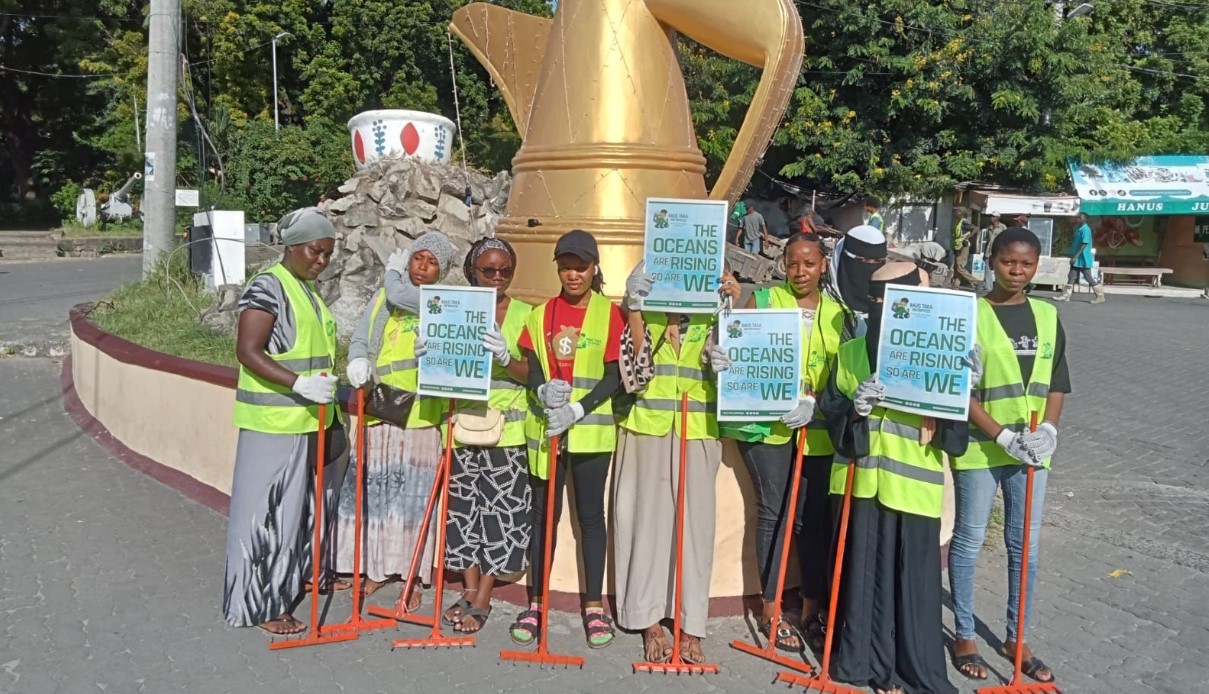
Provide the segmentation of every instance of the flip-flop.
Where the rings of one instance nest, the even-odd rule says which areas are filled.
[[[442,621],[445,625],[452,626],[458,623],[463,615],[468,614],[468,610],[472,605],[463,595],[449,608],[442,613]],[[455,608],[459,610],[454,618],[448,617],[448,613]]]
[[[988,679],[985,675],[981,677],[975,675],[967,671],[965,667],[970,665],[981,667],[989,674],[990,669],[989,665],[978,652],[962,655],[955,655],[952,660],[954,667],[965,677],[972,680],[982,681]]]
[[[457,628],[453,629],[460,634],[474,634],[481,630],[486,624],[493,608],[489,607],[485,609],[469,606],[461,614],[461,621],[458,622]],[[472,618],[478,621],[478,626],[473,629],[467,629],[461,628],[465,623],[465,618]]]
[[[305,633],[308,629],[306,625],[291,617],[279,617],[257,625],[258,628],[275,637],[296,636]],[[273,623],[296,624],[297,628],[291,627],[290,631],[275,631],[266,626]]]
[[[1046,684],[1054,682],[1056,679],[1051,669],[1042,662],[1037,656],[1030,658],[1022,663],[1022,673],[1038,682]],[[1037,672],[1048,669],[1050,676],[1048,679],[1043,679],[1037,676]]]

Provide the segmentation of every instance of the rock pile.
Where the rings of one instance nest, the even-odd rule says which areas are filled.
[[[325,209],[337,231],[336,252],[320,280],[320,292],[331,309],[341,338],[347,339],[375,290],[381,285],[386,260],[395,249],[407,249],[415,238],[433,228],[446,234],[460,250],[444,283],[453,284],[465,283],[459,268],[470,243],[491,233],[504,211],[512,183],[508,172],[501,172],[493,177],[455,165],[436,164],[403,158],[387,158],[339,186],[342,197],[328,202]],[[213,305],[203,316],[203,322],[215,331],[234,331],[236,317],[231,292],[221,288]]]

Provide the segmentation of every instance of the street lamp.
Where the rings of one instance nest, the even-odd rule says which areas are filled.
[[[273,83],[274,118],[275,126],[275,130],[279,130],[278,84],[277,71],[277,41],[282,38],[288,36],[292,36],[291,32],[281,32],[272,39],[272,61]]]
[[[1094,10],[1094,6],[1089,2],[1085,2],[1080,4],[1071,10],[1065,15],[1066,19],[1072,19],[1090,14]]]

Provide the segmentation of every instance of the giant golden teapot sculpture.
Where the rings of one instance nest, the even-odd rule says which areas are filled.
[[[513,182],[507,208],[496,232],[516,247],[521,272],[512,283],[513,295],[537,301],[558,293],[557,277],[550,263],[554,241],[563,233],[576,227],[592,232],[600,243],[608,294],[620,293],[623,279],[641,255],[646,197],[734,200],[744,191],[791,98],[804,53],[802,24],[792,0],[561,0],[551,20],[483,3],[470,4],[455,12],[450,28],[488,70],[504,96],[523,143],[513,160]],[[723,55],[762,68],[762,76],[732,151],[712,191],[705,191],[705,159],[698,148],[675,42],[676,31]]]

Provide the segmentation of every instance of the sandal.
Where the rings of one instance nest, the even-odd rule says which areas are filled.
[[[661,625],[657,624],[642,632],[643,648],[643,656],[646,661],[652,663],[665,663],[669,661],[673,653],[673,649]]]
[[[509,628],[510,636],[513,642],[522,646],[526,646],[535,642],[540,634],[541,616],[540,610],[534,609],[528,609],[521,612]]]
[[[705,663],[705,656],[701,646],[701,638],[687,634],[682,631],[681,636],[680,658],[683,662],[694,665],[699,665]]]
[[[955,655],[952,660],[953,666],[964,676],[969,679],[981,681],[988,679],[986,674],[979,676],[966,668],[973,667],[981,667],[985,673],[989,673],[989,665],[978,652],[962,655]]]
[[[782,618],[778,624],[775,640],[775,647],[779,650],[786,652],[799,653],[802,651],[802,643],[797,631],[793,628],[791,624]],[[766,637],[771,639],[771,620],[760,625],[760,633]]]
[[[491,606],[485,609],[469,606],[460,613],[460,619],[453,630],[461,634],[474,634],[481,630],[486,624],[492,610]],[[467,623],[466,619],[472,619],[476,621],[478,625],[473,628],[465,628]]]
[[[301,634],[307,631],[308,627],[298,620],[287,614],[261,623],[256,626],[262,630],[274,636],[291,636]]]
[[[442,617],[442,622],[448,626],[453,626],[458,623],[463,615],[467,614],[467,610],[471,607],[471,603],[466,598],[464,593],[452,606],[443,612]]]
[[[820,652],[824,649],[826,641],[826,625],[822,615],[816,613],[808,616],[803,621],[800,631],[805,637],[806,644],[813,652]]]
[[[609,646],[614,640],[615,632],[610,619],[601,609],[594,609],[583,612],[583,622],[588,646],[593,649],[600,649]]]
[[[1038,658],[1035,656],[1030,658],[1022,663],[1022,673],[1036,681],[1045,684],[1051,683],[1055,681],[1055,677],[1051,669],[1047,666]],[[1043,679],[1037,676],[1040,671],[1049,671],[1050,675],[1048,679]]]

